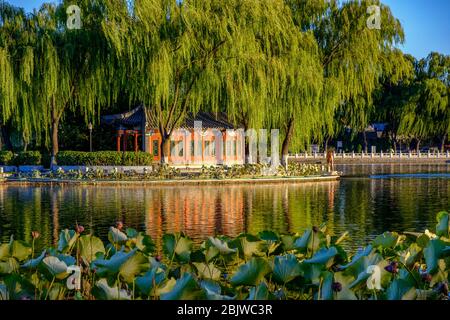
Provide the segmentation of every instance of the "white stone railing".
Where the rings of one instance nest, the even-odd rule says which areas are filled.
[[[369,159],[373,158],[392,159],[450,159],[450,151],[443,152],[445,153],[437,152],[425,152],[427,153],[419,152],[420,153],[412,152],[396,152],[398,153],[390,152],[368,153],[343,152],[334,153],[334,159]],[[297,154],[291,154],[288,156],[292,159],[326,159],[326,153],[301,153]]]

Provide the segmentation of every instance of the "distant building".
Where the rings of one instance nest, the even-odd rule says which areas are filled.
[[[243,129],[236,128],[229,122],[224,114],[199,113],[195,115],[188,115],[182,124],[171,134],[170,153],[168,157],[169,165],[224,165],[243,164],[245,160],[245,138]],[[130,138],[133,138],[133,151],[141,150],[153,154],[155,161],[161,161],[161,135],[157,125],[150,119],[146,119],[144,108],[140,106],[130,111],[121,114],[102,116],[102,123],[116,128],[116,151],[127,151],[127,146]],[[144,133],[146,138],[142,139]]]

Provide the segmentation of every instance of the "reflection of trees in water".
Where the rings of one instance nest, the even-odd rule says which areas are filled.
[[[434,216],[438,211],[450,209],[450,185],[448,179],[414,179],[405,178],[401,179],[387,179],[373,180],[377,190],[376,194],[377,205],[374,210],[374,227],[379,231],[388,229],[410,231],[434,227]]]
[[[202,240],[208,236],[213,236],[217,234],[225,234],[235,236],[244,231],[244,194],[237,189],[233,188],[228,188],[226,193],[219,188],[214,187],[212,188],[168,188],[147,190],[145,198],[145,223],[147,232],[155,239],[160,238],[164,233],[183,232],[191,237],[195,239]]]
[[[87,232],[93,232],[106,240],[109,227],[119,220],[123,221],[125,226],[147,231],[160,248],[162,234],[170,232],[183,232],[199,241],[209,236],[220,234],[235,236],[243,232],[254,233],[264,230],[272,230],[282,233],[300,232],[311,226],[326,223],[333,234],[340,234],[348,229],[353,239],[359,239],[360,246],[371,236],[387,230],[421,230],[425,227],[433,227],[436,212],[450,208],[450,184],[448,179],[367,179],[344,179],[338,182],[295,184],[180,187],[170,188],[67,186],[43,187],[26,187],[0,186],[0,241],[7,242],[12,233],[16,239],[31,240],[31,231],[36,230],[42,234],[41,245],[54,244],[62,228],[73,228],[77,222],[85,226]]]
[[[0,185],[0,242],[4,243],[9,241],[10,236],[13,235],[15,239],[20,239],[31,243],[31,231],[38,230],[41,234],[41,242],[37,244],[38,248],[52,243],[52,225],[47,191],[40,188],[12,188],[5,185]]]

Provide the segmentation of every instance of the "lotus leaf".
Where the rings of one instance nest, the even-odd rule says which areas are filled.
[[[224,254],[224,255],[237,252],[237,250],[236,248],[230,249],[227,243],[217,238],[209,237],[208,239],[210,243],[214,248],[218,249],[220,254]]]
[[[198,272],[199,277],[203,279],[219,280],[221,275],[221,271],[217,268],[216,268],[214,264],[210,263],[209,264],[201,263],[195,263],[194,261],[193,265],[194,264]]]
[[[148,270],[150,264],[148,258],[144,256],[141,252],[137,252],[130,256],[120,267],[119,275],[124,281],[128,283],[132,283],[136,276],[140,274],[146,270]]]
[[[1,284],[0,285],[0,301],[5,300],[9,300],[9,296],[8,291],[5,285]]]
[[[44,258],[42,262],[45,267],[50,273],[52,277],[56,278],[60,280],[65,278],[69,275],[67,272],[67,266],[65,262],[53,256],[49,256]]]
[[[295,241],[293,246],[297,249],[306,251],[316,251],[322,246],[326,243],[326,238],[323,233],[319,231],[317,232],[316,232],[311,229],[307,229],[301,237],[296,240]]]
[[[0,247],[0,261],[1,261],[9,257],[10,255],[10,244],[1,244]]]
[[[72,230],[65,229],[60,232],[60,234],[58,242],[58,251],[62,253],[67,253],[73,247],[75,243],[78,238],[79,234]]]
[[[391,284],[387,290],[387,298],[390,300],[414,300],[417,295],[416,290],[408,281],[401,279],[395,279]]]
[[[167,293],[161,294],[161,300],[197,300],[201,299],[206,298],[205,291],[199,286],[197,282],[190,273],[186,273],[178,280],[177,280],[175,285],[171,291]]]
[[[317,298],[320,300],[333,300],[333,282],[334,278],[333,273],[327,271],[322,273],[322,284],[320,290],[320,296]]]
[[[321,249],[315,253],[313,257],[304,261],[304,263],[309,263],[324,264],[326,268],[329,268],[333,262],[334,258],[338,253],[338,250],[334,247],[332,247],[328,249],[325,248]]]
[[[80,237],[79,241],[80,247],[80,254],[84,261],[89,264],[90,263],[94,260],[96,259],[96,254],[99,253],[105,254],[105,248],[102,241],[98,238],[92,235],[85,235]]]
[[[108,274],[117,274],[120,270],[120,269],[125,263],[131,257],[136,253],[136,250],[133,250],[127,253],[123,251],[119,251],[114,254],[109,260],[103,259],[98,259],[92,262],[92,268],[95,268],[99,274],[107,273]]]
[[[267,285],[263,280],[258,286],[251,288],[249,295],[248,300],[271,300],[275,297],[271,294]]]
[[[146,295],[150,295],[152,291],[156,289],[156,287],[160,286],[166,278],[166,276],[165,272],[162,268],[158,267],[152,267],[150,270],[141,277],[137,277],[136,280],[136,284],[139,289],[142,293]]]
[[[124,242],[128,240],[128,238],[126,234],[122,232],[118,229],[113,227],[110,227],[108,234],[108,239],[111,243],[115,244],[119,244]]]
[[[156,295],[159,296],[171,292],[175,286],[177,282],[176,279],[172,278],[170,278],[170,279],[164,282],[156,291]]]
[[[190,261],[190,256],[193,242],[189,239],[180,234],[174,235],[175,234],[163,235],[163,241],[164,251],[171,261],[175,258],[180,261],[186,263]]]
[[[41,263],[44,258],[47,251],[45,250],[42,251],[41,255],[34,259],[31,259],[26,262],[21,266],[24,268],[35,268]]]
[[[12,256],[17,259],[17,260],[22,261],[26,260],[31,254],[32,253],[32,249],[30,245],[29,245],[23,241],[18,240],[14,240],[11,245],[11,256]]]
[[[294,255],[290,254],[291,255],[280,256],[276,256],[274,260],[273,267],[273,277],[274,281],[279,282],[277,283],[284,284],[290,282],[301,274],[300,264],[299,263]]]
[[[0,274],[10,274],[17,271],[19,268],[20,267],[16,259],[15,259],[11,257],[11,258],[6,259],[4,262],[0,262]]]
[[[428,245],[424,250],[424,256],[427,266],[427,273],[432,274],[434,274],[438,269],[438,261],[442,253],[445,248],[446,247],[444,242],[438,239],[434,239],[429,241]]]
[[[102,279],[97,282],[93,292],[97,299],[104,300],[131,300],[131,296],[126,290],[118,288],[117,285],[113,287],[109,286],[106,279]]]
[[[238,286],[245,285],[254,286],[258,285],[261,280],[263,279],[265,275],[271,271],[271,269],[268,263],[265,259],[261,258],[253,258],[245,264],[240,266],[236,273],[232,276],[231,281],[232,286]]]
[[[222,291],[220,286],[218,283],[211,280],[202,280],[200,284],[201,288],[206,292],[206,298],[209,300],[233,300],[234,298],[235,297],[225,296],[227,295],[222,295],[221,292]]]
[[[438,213],[436,218],[438,223],[437,222],[436,229],[436,233],[438,236],[442,236],[449,237],[450,235],[450,214],[447,212],[441,212],[439,213]]]
[[[372,243],[373,247],[380,247],[385,249],[389,248],[393,248],[395,247],[405,239],[405,237],[401,236],[397,233],[393,232],[386,232],[381,235],[377,236],[373,241]]]

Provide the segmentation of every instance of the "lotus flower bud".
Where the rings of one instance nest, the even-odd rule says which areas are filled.
[[[387,266],[385,268],[386,271],[391,273],[393,274],[397,274],[398,272],[398,263],[396,262],[392,262]]]
[[[40,237],[40,233],[37,231],[32,231],[31,234],[33,239],[38,239]]]
[[[75,229],[78,234],[82,234],[80,233],[84,232],[85,229],[84,228],[82,225],[77,225]]]
[[[431,275],[427,273],[423,273],[422,275],[421,273],[421,277],[424,282],[430,283],[432,279],[432,276]]]
[[[338,292],[342,291],[342,284],[338,282],[333,282],[332,286],[332,290],[335,292]]]

